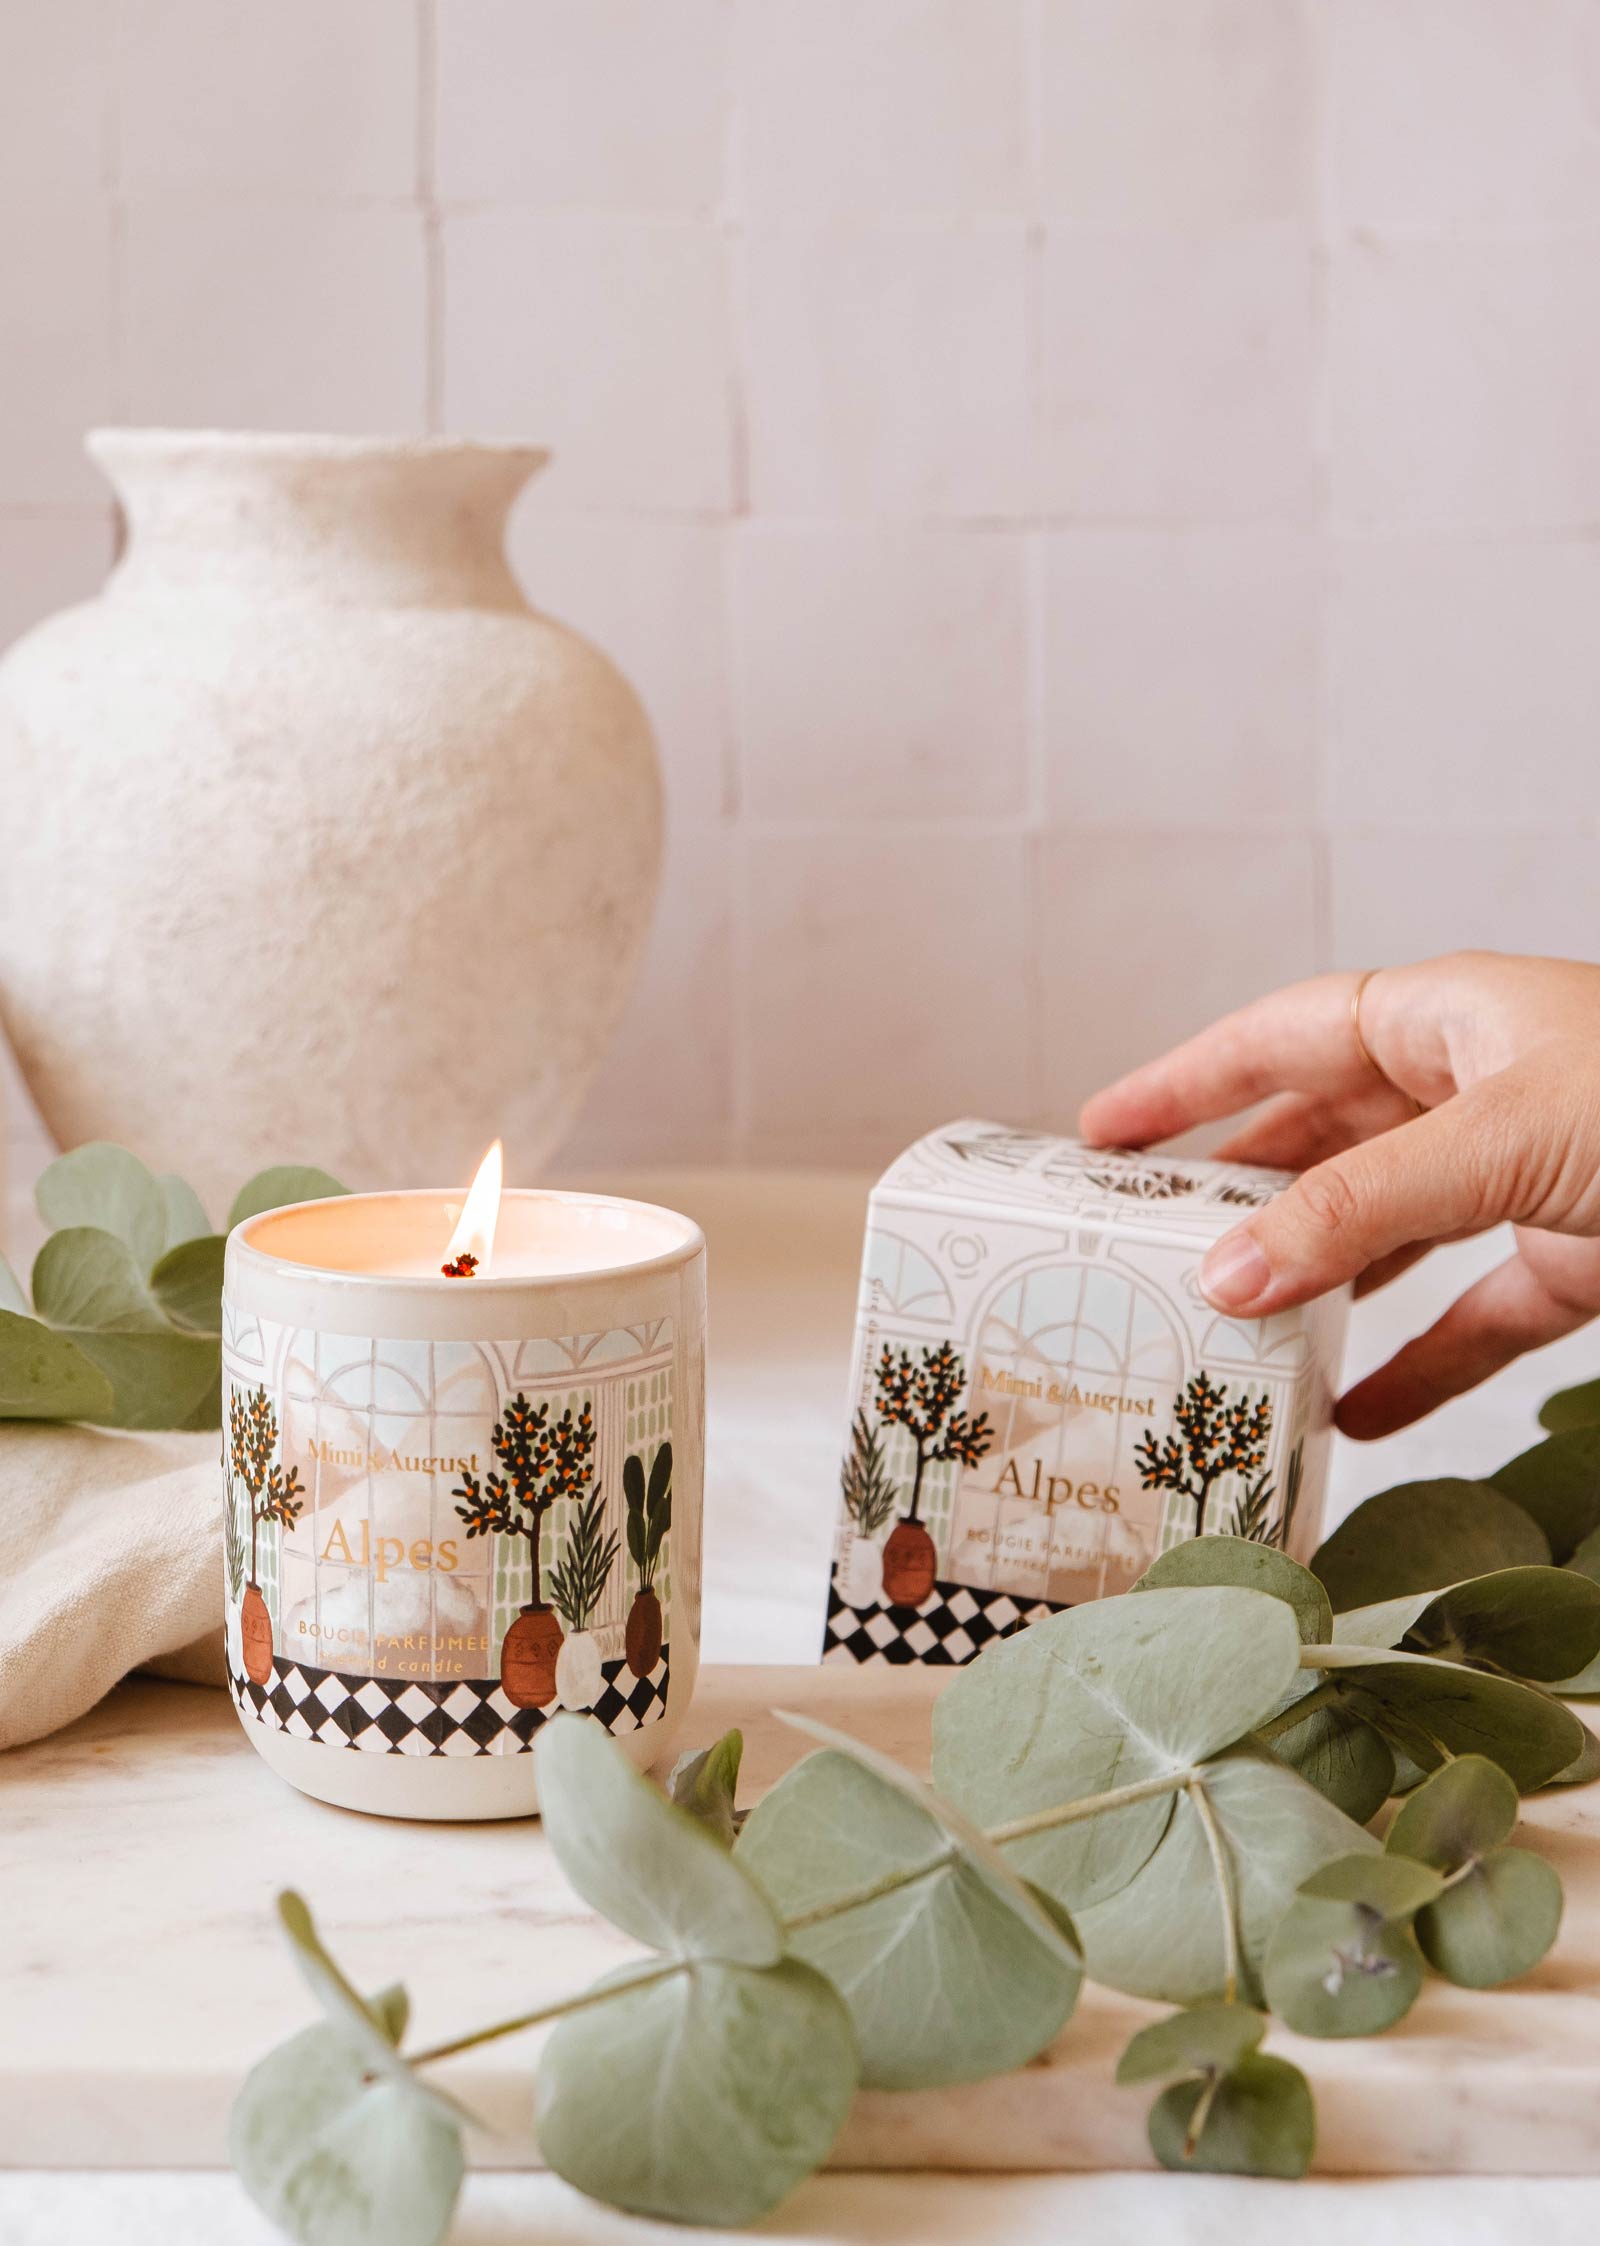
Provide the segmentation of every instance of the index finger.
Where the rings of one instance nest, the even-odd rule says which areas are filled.
[[[1359,977],[1337,972],[1286,986],[1224,1017],[1153,1062],[1145,1064],[1092,1097],[1081,1111],[1079,1133],[1091,1143],[1142,1147],[1202,1123],[1234,1114],[1273,1094],[1287,1091],[1337,1097],[1371,1089],[1376,1078],[1351,1029],[1351,1002]]]

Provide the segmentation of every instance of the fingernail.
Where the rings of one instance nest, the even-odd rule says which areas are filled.
[[[1215,1307],[1225,1310],[1240,1310],[1249,1307],[1264,1292],[1272,1276],[1266,1257],[1250,1233],[1240,1230],[1227,1235],[1212,1248],[1202,1263],[1200,1274],[1201,1290]]]

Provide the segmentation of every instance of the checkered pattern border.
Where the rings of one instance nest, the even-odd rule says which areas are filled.
[[[300,1739],[376,1753],[464,1757],[530,1752],[536,1733],[556,1708],[514,1708],[496,1680],[406,1680],[361,1676],[302,1665],[274,1657],[272,1685],[260,1686],[235,1673],[230,1676],[231,1690],[241,1716]],[[612,1733],[633,1732],[665,1717],[668,1692],[668,1648],[664,1646],[657,1667],[647,1679],[637,1679],[622,1660],[603,1663],[604,1686],[592,1712]]]
[[[823,1659],[828,1662],[856,1661],[953,1666],[971,1661],[989,1644],[1065,1607],[1056,1603],[1024,1600],[1005,1592],[940,1581],[919,1607],[884,1604],[855,1609],[844,1602],[835,1584],[830,1582]]]

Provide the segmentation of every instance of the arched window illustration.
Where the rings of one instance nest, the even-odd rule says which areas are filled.
[[[863,1286],[877,1290],[874,1305],[883,1312],[928,1321],[942,1331],[954,1321],[954,1300],[941,1272],[924,1251],[907,1239],[874,1227],[868,1233],[863,1270]]]

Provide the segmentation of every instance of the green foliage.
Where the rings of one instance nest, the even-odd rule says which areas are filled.
[[[460,2048],[555,2020],[538,2069],[544,2158],[580,2190],[640,2215],[708,2225],[755,2222],[828,2156],[858,2081],[883,2088],[948,2085],[1027,2064],[1069,2022],[1082,1976],[1186,2006],[1133,2037],[1117,2079],[1159,2085],[1148,2135],[1164,2166],[1287,2178],[1306,2172],[1316,2137],[1310,2089],[1300,2072],[1261,2048],[1272,2018],[1317,2038],[1376,2033],[1405,2015],[1430,1969],[1480,1989],[1529,1971],[1555,1939],[1561,1885],[1543,1858],[1510,1845],[1520,1789],[1591,1775],[1600,1749],[1541,1683],[1596,1650],[1598,1543],[1581,1566],[1550,1567],[1579,1516],[1548,1501],[1540,1521],[1496,1487],[1427,1483],[1369,1503],[1306,1571],[1255,1537],[1207,1537],[1162,1556],[1130,1598],[1073,1609],[1000,1641],[952,1678],[935,1711],[932,1787],[860,1742],[794,1717],[821,1745],[739,1818],[740,1734],[681,1760],[662,1794],[591,1718],[559,1715],[540,1732],[538,1775],[547,1837],[577,1894],[650,1955],[588,1989],[404,2060],[398,2018],[356,1996],[321,1948],[302,1906],[285,1904],[285,1927],[335,2029],[284,2047],[251,2076],[234,2115],[235,2157],[260,2205],[310,2246],[370,2246],[381,2220],[398,2246],[432,2246],[460,2177],[454,2113],[418,2088],[419,2070]],[[659,1552],[670,1502],[670,1459],[628,1461],[629,1547],[640,1573]],[[1408,1790],[1381,1847],[1365,1826],[1391,1791]]]
[[[889,1521],[894,1509],[895,1489],[887,1468],[882,1429],[869,1418],[865,1411],[858,1408],[852,1421],[851,1446],[841,1469],[840,1484],[845,1509],[861,1536],[872,1537]]]
[[[1488,1483],[1447,1478],[1400,1485],[1366,1500],[1339,1526],[1314,1555],[1310,1566],[1326,1587],[1336,1613],[1420,1591],[1431,1590],[1504,1568],[1549,1564],[1552,1552],[1545,1536],[1521,1505]]]
[[[672,1448],[670,1441],[661,1443],[652,1462],[647,1487],[642,1459],[635,1453],[625,1458],[623,1472],[628,1547],[641,1590],[652,1589],[658,1567],[662,1544],[671,1522]]]
[[[563,1556],[550,1575],[550,1600],[570,1631],[585,1630],[604,1590],[619,1548],[618,1532],[605,1533],[603,1493],[597,1484],[588,1499],[578,1506],[571,1523]]]
[[[221,1293],[225,1241],[211,1229],[197,1196],[176,1176],[154,1176],[131,1152],[96,1142],[73,1150],[48,1166],[35,1189],[39,1212],[51,1230],[32,1268],[32,1307],[12,1272],[0,1265],[0,1419],[77,1420],[124,1428],[207,1429],[219,1425]],[[311,1179],[320,1193],[344,1191],[320,1171],[274,1171],[250,1183],[239,1199],[253,1210],[277,1205],[262,1189],[269,1179],[294,1179],[304,1194]]]
[[[1505,1464],[1490,1478],[1497,1489],[1526,1512],[1545,1534],[1557,1564],[1567,1564],[1581,1544],[1600,1527],[1600,1426],[1586,1425],[1555,1433]]]
[[[1600,1379],[1595,1379],[1557,1392],[1547,1399],[1538,1412],[1539,1424],[1552,1433],[1566,1433],[1578,1428],[1600,1425]]]
[[[224,1230],[228,1231],[252,1217],[273,1209],[326,1198],[342,1196],[349,1190],[323,1170],[312,1166],[288,1165],[268,1168],[251,1178],[234,1199]]]

